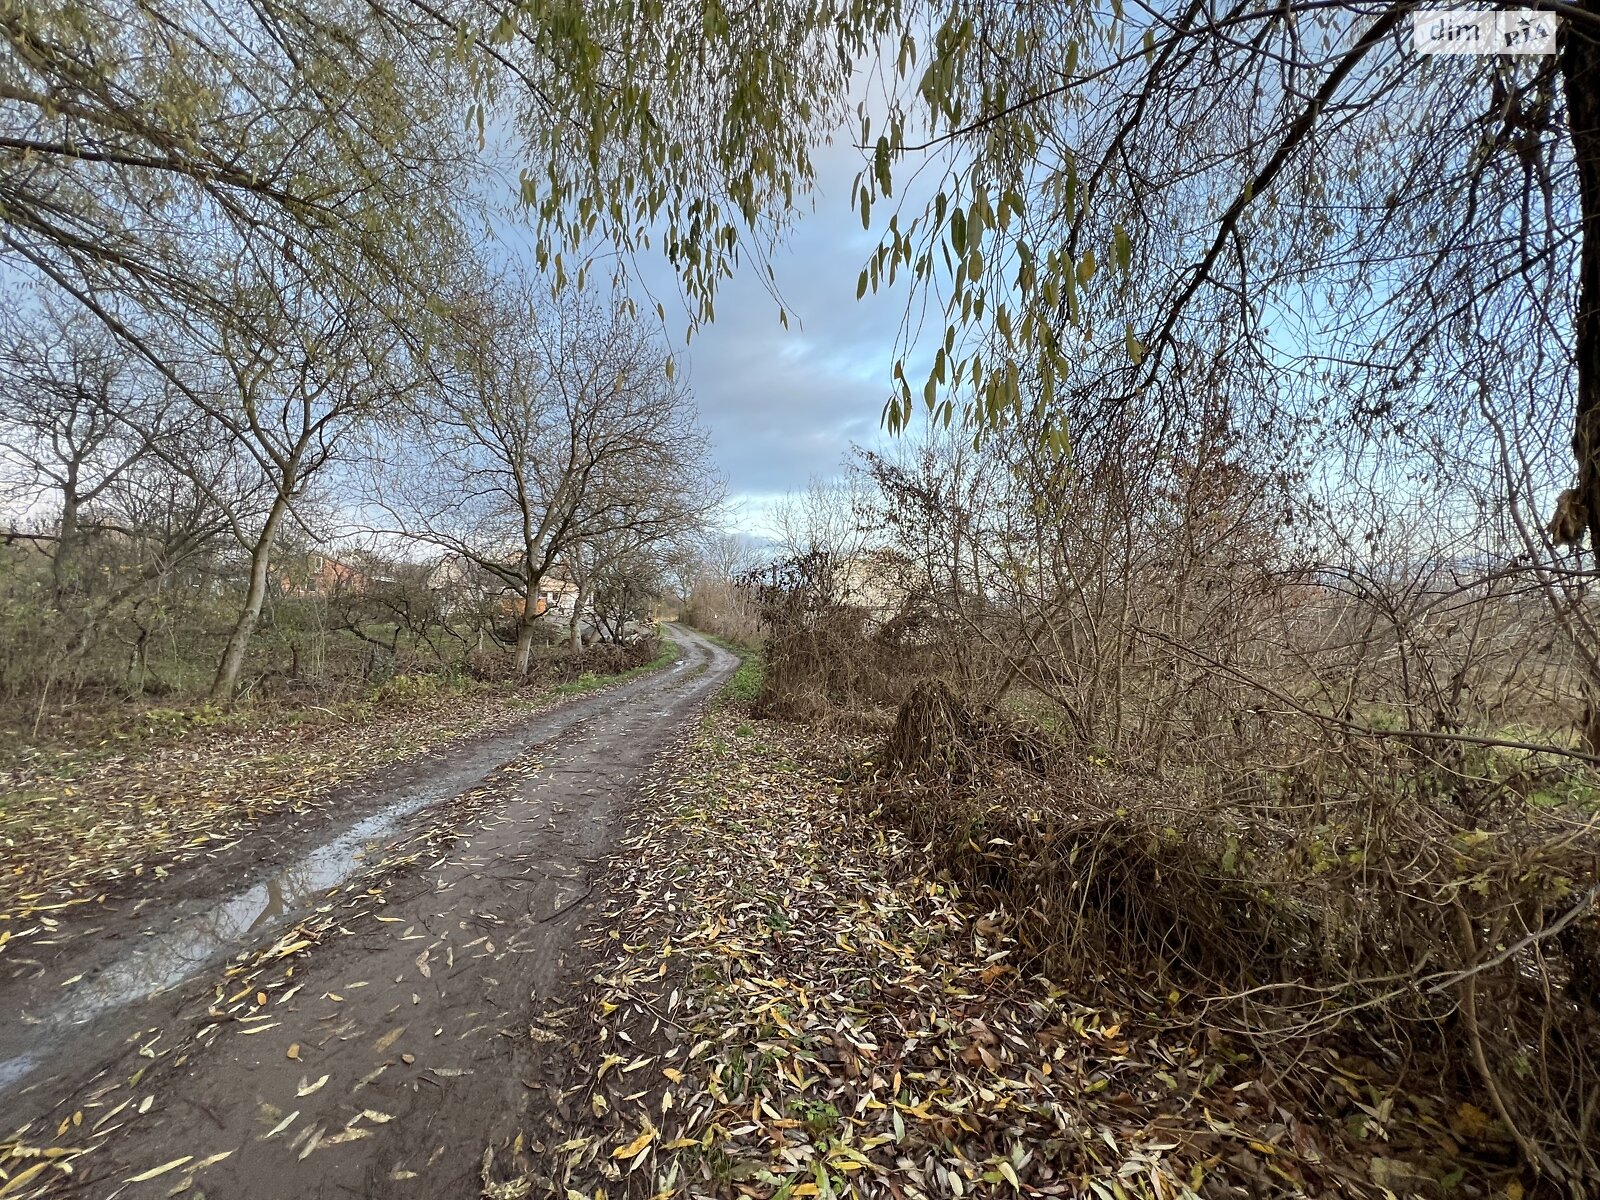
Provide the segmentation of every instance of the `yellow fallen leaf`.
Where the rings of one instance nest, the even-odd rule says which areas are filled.
[[[267,1004],[268,1000],[267,994],[259,990],[256,994],[256,1000],[257,1004],[263,1006]]]
[[[670,1067],[662,1069],[662,1074],[673,1082],[681,1082],[683,1079],[683,1073],[679,1070]]]
[[[657,1136],[657,1130],[648,1127],[635,1140],[627,1145],[613,1150],[612,1157],[620,1159],[631,1158],[645,1150]]]
[[[404,1024],[381,1036],[374,1045],[374,1052],[381,1054],[388,1050],[400,1037],[406,1028]]]
[[[194,1155],[185,1155],[122,1181],[128,1184],[142,1182],[154,1178],[193,1160]]]
[[[299,1110],[295,1110],[285,1117],[264,1136],[263,1140],[270,1139],[283,1131],[300,1115]]]
[[[41,1161],[14,1176],[2,1186],[0,1186],[0,1196],[15,1193],[46,1170],[49,1165],[48,1161]]]
[[[300,1060],[300,1045],[297,1043],[292,1043],[286,1052],[286,1057],[292,1060]]]

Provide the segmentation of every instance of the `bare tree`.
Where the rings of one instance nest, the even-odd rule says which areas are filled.
[[[51,532],[33,536],[48,540],[55,605],[59,610],[82,585],[76,574],[85,528],[85,511],[139,465],[148,447],[131,432],[125,416],[143,409],[147,425],[159,419],[161,384],[133,363],[102,325],[38,293],[31,293],[0,318],[0,451],[21,472],[12,501],[28,509],[41,502],[49,508],[55,524]]]
[[[229,281],[231,319],[211,323],[201,313],[172,340],[174,358],[183,353],[183,396],[214,435],[230,445],[255,469],[261,488],[230,488],[217,498],[235,540],[248,556],[246,589],[210,688],[214,700],[232,696],[266,595],[273,547],[284,525],[317,476],[338,459],[351,435],[399,398],[410,384],[403,332],[365,291],[359,278],[327,279],[315,288],[271,272],[266,270],[235,269]],[[185,463],[169,451],[162,453],[171,468],[182,471]]]
[[[499,581],[514,600],[517,618],[516,669],[526,673],[541,615],[540,584],[575,547],[615,534],[628,534],[641,543],[679,532],[703,501],[686,498],[686,481],[703,476],[704,438],[695,431],[688,393],[667,376],[667,354],[627,315],[575,296],[561,307],[540,309],[526,291],[508,290],[509,299],[482,292],[458,301],[451,316],[452,342],[434,359],[433,386],[412,406],[407,424],[383,439],[375,505],[389,514],[394,530],[432,543]]]

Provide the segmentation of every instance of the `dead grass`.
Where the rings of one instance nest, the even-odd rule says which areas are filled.
[[[1131,1003],[1182,995],[1209,1028],[1230,1030],[1283,1079],[1322,1049],[1408,1063],[1395,1087],[1424,1090],[1486,1114],[1513,1162],[1573,1195],[1600,1185],[1600,1003],[1594,880],[1600,876],[1600,825],[1582,811],[1520,804],[1466,815],[1451,798],[1404,786],[1415,764],[1382,761],[1382,747],[1362,747],[1362,770],[1300,797],[1245,790],[1230,798],[1165,777],[1120,770],[1083,752],[1018,753],[1033,740],[995,715],[970,713],[943,685],[924,684],[904,704],[882,758],[893,770],[878,778],[858,807],[930,849],[927,864],[1013,917],[1025,963],[1052,976],[1110,988]]]

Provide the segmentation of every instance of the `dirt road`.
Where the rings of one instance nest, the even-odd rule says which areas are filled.
[[[564,983],[571,933],[584,919],[591,872],[605,852],[634,785],[658,752],[734,667],[734,658],[688,630],[671,631],[684,653],[676,666],[545,713],[520,729],[461,746],[353,789],[336,817],[314,826],[263,828],[186,877],[159,881],[115,912],[0,983],[0,1012],[22,1015],[0,1031],[0,1137],[24,1124],[26,1144],[88,1147],[64,1182],[73,1195],[165,1196],[187,1182],[188,1194],[222,1197],[478,1196],[486,1147],[512,1149],[527,1095],[519,1068],[535,1050],[529,1024]]]

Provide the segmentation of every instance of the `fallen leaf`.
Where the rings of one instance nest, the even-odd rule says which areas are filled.
[[[157,1177],[193,1160],[194,1155],[185,1155],[132,1177],[127,1178],[123,1182],[127,1184],[142,1182]]]
[[[265,1135],[262,1140],[266,1140],[271,1138],[282,1132],[297,1119],[300,1114],[299,1110],[295,1110],[285,1117]]]
[[[645,1130],[634,1141],[625,1146],[614,1149],[611,1156],[618,1159],[625,1159],[632,1158],[646,1149],[657,1136],[657,1131],[647,1126]]]

